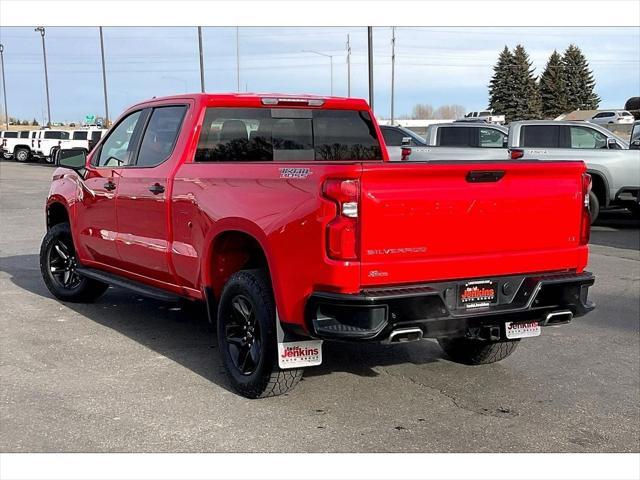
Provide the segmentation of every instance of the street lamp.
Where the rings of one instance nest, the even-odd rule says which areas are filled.
[[[48,77],[46,57],[45,38],[45,27],[38,27],[33,30],[41,34],[43,54],[44,63],[45,83],[47,103],[48,122],[47,125],[51,127],[51,120],[50,103],[48,81]]]
[[[7,102],[6,93],[6,89],[5,70],[3,56],[4,46],[0,43],[0,61],[2,69],[2,75],[3,91],[4,101],[5,117],[6,127],[8,131],[9,129],[8,109]]]
[[[330,59],[330,93],[332,97],[333,95],[333,59],[334,55],[331,55],[316,51],[312,50],[302,50],[302,51],[307,53],[311,53],[322,56],[327,57]]]

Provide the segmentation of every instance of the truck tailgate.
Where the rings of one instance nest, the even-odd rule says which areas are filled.
[[[581,162],[458,162],[449,163],[391,164],[364,167],[361,182],[361,217],[360,248],[362,265],[361,282],[363,286],[404,284],[453,279],[574,269],[582,270],[586,264],[587,246],[579,245],[581,213],[583,207],[582,176],[586,166]]]

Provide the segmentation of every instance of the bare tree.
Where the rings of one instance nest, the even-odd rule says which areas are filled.
[[[454,104],[440,106],[434,113],[433,118],[440,119],[456,119],[462,117],[465,113],[465,107],[461,105]]]
[[[412,119],[428,119],[433,118],[433,107],[429,104],[417,104],[413,107],[412,114]]]

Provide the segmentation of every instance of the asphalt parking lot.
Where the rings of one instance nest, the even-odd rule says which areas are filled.
[[[42,165],[24,165],[2,161],[0,171],[0,451],[7,452],[171,452],[327,452],[636,452],[640,450],[640,227],[624,212],[605,212],[592,233],[592,253],[589,267],[598,277],[591,293],[598,310],[566,326],[544,329],[541,337],[521,342],[516,353],[501,363],[473,368],[448,361],[436,343],[428,341],[395,346],[325,344],[323,366],[309,369],[300,385],[288,395],[253,402],[231,393],[218,359],[216,341],[203,326],[198,311],[184,311],[113,287],[94,305],[63,304],[52,298],[41,280],[38,264],[39,245],[44,232],[44,204],[53,168]]]

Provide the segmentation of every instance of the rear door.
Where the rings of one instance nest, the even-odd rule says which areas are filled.
[[[364,166],[361,183],[361,252],[362,260],[361,281],[363,285],[384,285],[543,271],[552,269],[573,268],[578,263],[579,241],[582,201],[582,175],[585,166],[579,162],[503,162],[483,163],[443,162],[427,164],[405,163],[372,167]]]

